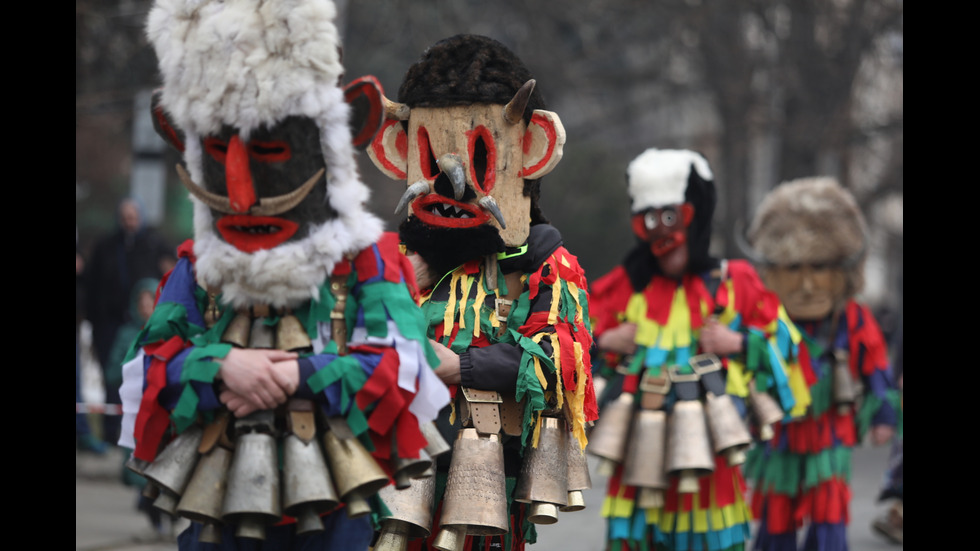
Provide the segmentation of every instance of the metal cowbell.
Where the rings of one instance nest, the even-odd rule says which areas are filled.
[[[558,508],[563,512],[573,512],[582,510],[586,508],[583,491],[592,487],[587,456],[576,438],[570,437],[566,439],[568,496],[566,506]]]
[[[611,475],[616,465],[622,462],[625,453],[627,437],[634,408],[634,395],[630,393],[623,393],[615,400],[605,406],[596,424],[590,434],[586,451],[590,454],[600,458],[599,472],[607,476]]]
[[[698,478],[715,470],[708,427],[703,405],[699,400],[683,400],[675,403],[668,419],[667,427],[667,441],[666,468],[668,474],[680,477],[678,491],[682,493],[694,493],[698,491]]]
[[[638,487],[637,504],[640,508],[655,508],[663,505],[664,493],[670,485],[665,466],[667,443],[667,414],[662,410],[640,410],[635,414],[630,439],[630,448],[625,458],[622,480],[624,484]]]
[[[177,514],[182,517],[209,526],[218,527],[222,522],[222,509],[233,452],[222,446],[215,446],[212,450],[201,456],[190,481],[177,506]],[[217,533],[220,539],[220,529],[210,533]],[[213,534],[206,537],[213,538]],[[206,536],[203,530],[202,537]]]
[[[328,430],[323,434],[324,450],[335,487],[346,507],[348,516],[354,519],[371,513],[367,499],[389,483],[389,478],[356,437],[341,438],[334,430]]]
[[[498,434],[481,435],[475,428],[465,428],[459,431],[453,450],[444,497],[440,522],[440,531],[433,545],[442,551],[460,551],[466,534],[484,536],[506,534],[509,530],[509,519],[504,468],[503,446]]]
[[[759,436],[761,440],[766,441],[771,440],[774,435],[772,425],[782,420],[784,415],[782,410],[776,400],[766,392],[760,392],[755,389],[755,383],[749,384],[749,395],[748,399],[749,407],[757,424],[759,425]]]
[[[514,494],[514,500],[530,504],[527,517],[530,522],[537,524],[554,524],[558,519],[559,508],[568,505],[568,485],[567,481],[568,465],[567,447],[568,433],[562,417],[541,417],[540,429],[537,446],[526,451],[522,461],[521,470]]]
[[[273,432],[273,411],[268,410],[253,413],[236,421],[235,447],[227,481],[227,487],[222,509],[222,521],[236,526],[236,536],[261,540],[265,539],[266,528],[281,519],[280,482],[278,463],[278,447]]]
[[[173,439],[148,466],[144,469],[143,474],[146,478],[160,489],[160,494],[154,502],[154,507],[171,515],[176,514],[177,503],[193,473],[199,456],[198,447],[203,437],[203,428],[198,425],[193,425]]]
[[[714,452],[725,457],[730,466],[740,465],[745,462],[745,453],[752,443],[752,438],[739,411],[728,394],[717,396],[709,392],[706,396],[706,414],[711,435]]]
[[[400,490],[391,485],[386,486],[377,493],[392,514],[381,519],[381,531],[377,542],[374,547],[374,551],[405,551],[410,539],[427,537],[431,534],[432,515],[435,493],[435,477],[413,480],[409,488]]]
[[[288,434],[283,441],[283,456],[282,505],[285,513],[297,519],[296,532],[300,534],[322,531],[324,527],[320,515],[337,506],[339,502],[324,455],[319,443],[315,440],[306,442],[295,434]]]

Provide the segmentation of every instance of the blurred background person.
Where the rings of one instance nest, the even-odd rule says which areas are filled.
[[[876,446],[891,441],[897,420],[898,396],[892,381],[886,341],[870,308],[857,300],[864,285],[864,267],[868,251],[868,232],[865,219],[853,195],[831,177],[797,179],[779,185],[764,198],[748,231],[751,251],[764,282],[778,294],[791,319],[802,332],[806,359],[815,380],[811,386],[812,404],[805,417],[776,425],[774,438],[751,451],[745,471],[753,486],[753,513],[760,523],[754,548],[769,551],[822,550],[846,551],[851,488],[852,449],[868,435]],[[802,542],[798,534],[805,529]]]
[[[75,328],[76,338],[76,405],[83,404],[81,362],[81,347],[80,336],[81,324],[85,317],[84,312],[85,295],[84,286],[85,261],[78,244],[78,233],[76,227],[76,324]],[[92,433],[86,411],[76,411],[76,446],[78,450],[103,454],[106,450],[106,444]]]
[[[145,226],[141,206],[136,199],[128,197],[120,201],[117,212],[117,224],[115,229],[96,243],[86,266],[84,281],[85,317],[91,322],[95,355],[102,369],[106,404],[119,404],[118,381],[112,385],[106,371],[112,368],[110,357],[119,327],[133,319],[130,310],[130,298],[135,283],[144,278],[161,278],[176,262],[174,250],[155,230]],[[112,413],[103,416],[102,440],[114,444],[118,438],[120,418]]]

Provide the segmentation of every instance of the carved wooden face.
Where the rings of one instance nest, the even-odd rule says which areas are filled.
[[[833,265],[794,264],[794,265],[768,267],[762,274],[763,280],[768,287],[778,294],[789,316],[794,320],[802,321],[823,319],[831,313],[835,305],[846,297],[847,277],[844,269]]]
[[[529,232],[531,199],[523,195],[524,180],[538,178],[551,171],[560,159],[564,140],[564,131],[558,118],[553,112],[535,110],[529,125],[524,122],[510,123],[504,117],[504,105],[476,104],[466,106],[411,109],[406,125],[394,119],[388,120],[369,148],[369,153],[376,166],[392,178],[406,181],[410,191],[402,198],[408,201],[409,214],[428,225],[444,228],[470,228],[482,225],[491,225],[497,228],[505,244],[515,246],[523,244]]]

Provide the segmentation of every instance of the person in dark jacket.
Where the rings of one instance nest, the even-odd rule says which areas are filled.
[[[157,231],[145,225],[141,207],[136,199],[128,197],[120,201],[117,212],[117,227],[95,244],[86,267],[85,286],[85,315],[92,325],[94,351],[102,369],[106,404],[119,404],[118,381],[114,382],[105,371],[111,368],[110,355],[119,328],[131,320],[130,299],[134,284],[144,278],[160,279],[172,267],[176,260],[175,251]],[[103,426],[103,441],[115,443],[119,434],[119,416],[105,414]]]
[[[409,69],[399,91],[399,103],[389,102],[389,118],[368,151],[377,167],[390,177],[410,183],[398,207],[410,211],[398,233],[414,265],[429,333],[441,363],[435,372],[456,391],[456,409],[445,407],[439,419],[444,438],[462,447],[464,439],[477,435],[489,449],[495,441],[503,441],[503,469],[475,460],[468,464],[459,450],[439,457],[434,508],[444,515],[434,519],[430,538],[411,542],[410,549],[447,548],[449,538],[460,545],[448,548],[519,550],[534,539],[533,523],[554,521],[535,517],[533,499],[520,493],[528,478],[521,463],[540,442],[534,442],[550,424],[560,425],[564,445],[581,455],[585,442],[585,424],[598,416],[592,387],[586,280],[576,258],[564,247],[558,230],[549,224],[539,207],[540,178],[552,170],[561,157],[565,134],[557,115],[547,110],[528,69],[508,48],[491,38],[459,34],[432,45]],[[465,541],[438,529],[458,498],[501,512],[494,526],[467,526]],[[501,424],[481,426],[481,414],[467,415],[471,396],[491,396],[490,418],[500,417]],[[495,487],[474,483],[473,471],[488,474]],[[561,459],[563,471],[566,449],[548,448]],[[489,404],[472,402],[474,410]]]

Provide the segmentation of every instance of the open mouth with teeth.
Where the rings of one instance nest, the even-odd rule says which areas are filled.
[[[682,232],[675,232],[666,237],[658,239],[651,244],[651,250],[655,256],[662,256],[678,248],[686,243],[686,235]]]
[[[276,217],[267,217],[243,215],[231,215],[220,218],[216,225],[218,230],[225,241],[244,252],[249,253],[278,246],[292,237],[298,230],[298,224],[289,220]]]
[[[415,200],[412,204],[413,213],[423,223],[434,226],[457,228],[468,228],[483,225],[489,221],[490,216],[476,205],[461,203],[450,198],[442,196],[436,193],[430,193]]]

